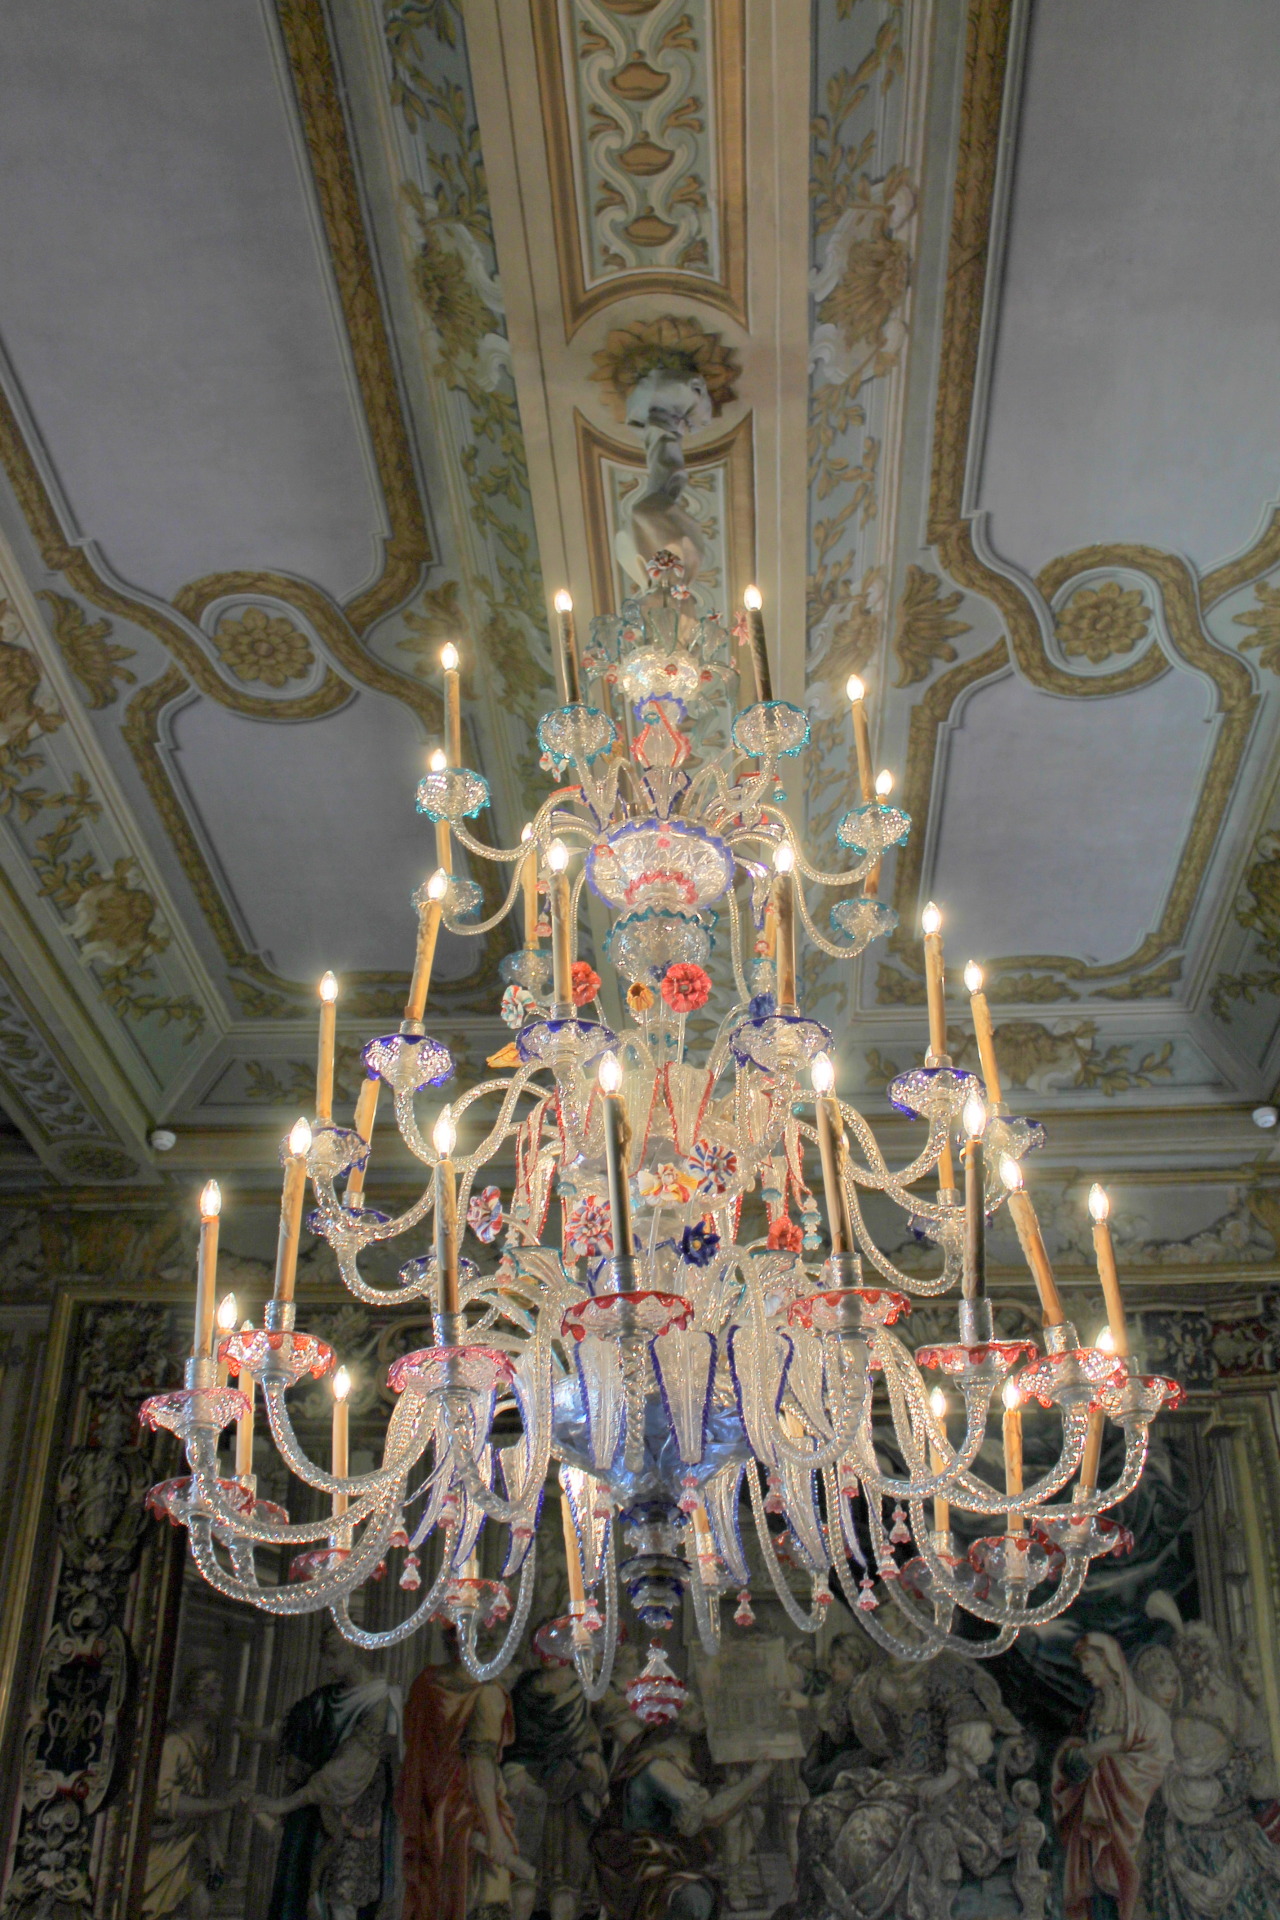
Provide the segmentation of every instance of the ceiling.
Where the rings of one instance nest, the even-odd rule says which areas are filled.
[[[1243,1205],[1252,1260],[1276,1253],[1263,1205],[1270,1145],[1248,1116],[1280,1079],[1280,513],[1280,405],[1272,370],[1280,269],[1271,235],[1280,55],[1268,6],[1187,0],[595,0],[224,0],[216,9],[69,0],[12,19],[0,84],[0,1020],[0,1180],[21,1193],[160,1187],[218,1172],[266,1185],[280,1128],[306,1102],[319,971],[343,976],[341,1082],[350,1094],[359,1042],[397,1016],[413,944],[409,896],[433,860],[412,789],[440,729],[437,647],[462,641],[467,757],[492,783],[491,834],[509,846],[544,788],[529,729],[550,698],[549,601],[567,583],[583,616],[618,604],[618,516],[645,458],[624,417],[628,366],[671,343],[709,372],[717,414],[689,443],[690,507],[706,527],[708,594],[728,611],[753,576],[764,590],[780,694],[809,707],[814,739],[797,807],[822,858],[852,791],[847,674],[869,682],[877,761],[894,769],[915,831],[885,881],[901,928],[859,962],[807,959],[808,1002],[839,1031],[843,1084],[881,1118],[885,1079],[924,1045],[919,905],[940,901],[954,977],[971,953],[987,965],[1013,1103],[1047,1118],[1063,1196],[1086,1165],[1129,1182],[1131,1248],[1220,1249]],[[472,1071],[496,1045],[504,932],[441,944],[432,1023]],[[973,1051],[959,996],[952,1051]],[[179,1136],[167,1157],[147,1144],[157,1125]]]

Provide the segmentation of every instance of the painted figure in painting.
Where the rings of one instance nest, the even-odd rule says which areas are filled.
[[[404,1920],[508,1920],[513,1887],[532,1883],[535,1871],[517,1852],[514,1822],[500,1767],[514,1734],[510,1698],[497,1682],[478,1684],[460,1663],[454,1630],[445,1629],[446,1662],[424,1668],[412,1685],[405,1710],[405,1754],[397,1798],[403,1834]]]
[[[180,1916],[182,1920],[206,1920],[211,1910],[211,1892],[225,1867],[219,1817],[241,1802],[246,1790],[239,1786],[215,1795],[211,1790],[217,1747],[217,1730],[224,1706],[222,1677],[215,1668],[200,1665],[188,1671],[178,1689],[174,1715],[165,1731],[144,1881],[142,1912],[145,1920],[162,1920],[162,1916]]]
[[[367,1666],[360,1652],[327,1626],[322,1643],[320,1685],[292,1707],[279,1728],[269,1731],[285,1757],[296,1785],[283,1797],[258,1800],[257,1811],[268,1820],[284,1822],[268,1920],[311,1920],[318,1910],[329,1920],[371,1920],[394,1881],[393,1779],[400,1720],[399,1692]]]
[[[1138,1683],[1171,1717],[1172,1755],[1148,1818],[1142,1893],[1148,1915],[1164,1920],[1268,1920],[1280,1911],[1280,1842],[1269,1736],[1258,1706],[1237,1679],[1215,1633],[1206,1624],[1183,1625],[1167,1596],[1157,1595],[1148,1609],[1161,1617],[1173,1617],[1178,1635],[1176,1656],[1162,1645],[1146,1649],[1134,1665]]]
[[[843,1748],[845,1763],[828,1790],[817,1794],[801,1814],[796,1895],[782,1913],[795,1920],[948,1920],[962,1887],[999,1888],[1025,1917],[1044,1913],[1044,1878],[1037,1859],[1046,1831],[1035,1815],[1036,1789],[1012,1801],[1008,1783],[1034,1764],[1034,1747],[1000,1700],[998,1684],[987,1673],[945,1655],[918,1668],[890,1661],[871,1667],[845,1699],[851,1718],[843,1730],[857,1741]],[[829,1711],[818,1740],[819,1766],[831,1766],[830,1737],[838,1725]]]
[[[539,1799],[540,1841],[536,1862],[541,1896],[552,1920],[575,1920],[593,1879],[590,1845],[592,1828],[601,1811],[608,1784],[600,1734],[574,1670],[568,1642],[557,1633],[555,1622],[547,1622],[534,1634],[533,1649],[539,1664],[519,1677],[511,1691],[515,1738],[505,1754],[504,1774],[513,1799],[517,1788]],[[513,1911],[518,1919],[532,1911],[537,1889],[531,1884],[513,1891]]]
[[[752,1798],[769,1776],[773,1762],[756,1761],[726,1787],[715,1785],[701,1707],[691,1697],[675,1724],[650,1728],[622,1749],[614,1765],[609,1801],[592,1841],[605,1920],[711,1920],[717,1911],[715,1830],[722,1827]]]
[[[1173,1754],[1169,1714],[1138,1690],[1119,1644],[1109,1635],[1095,1632],[1083,1635],[1072,1650],[1082,1673],[1094,1690],[1081,1731],[1064,1741],[1054,1758],[1052,1793],[1054,1820],[1066,1854],[1063,1891],[1065,1920],[1135,1920],[1140,1888],[1140,1853],[1148,1808],[1163,1782]]]

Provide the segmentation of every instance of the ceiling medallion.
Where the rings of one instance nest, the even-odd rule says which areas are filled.
[[[718,1647],[724,1599],[749,1623],[751,1581],[763,1577],[798,1629],[816,1633],[837,1588],[873,1640],[901,1658],[988,1657],[1072,1604],[1095,1557],[1126,1548],[1114,1510],[1139,1483],[1152,1420],[1181,1390],[1133,1364],[1102,1189],[1089,1196],[1108,1326],[1088,1345],[1065,1316],[1022,1169],[1043,1131],[1005,1106],[980,969],[965,969],[983,1077],[959,1070],[947,1054],[941,915],[931,903],[922,916],[930,1047],[888,1090],[926,1135],[907,1167],[890,1167],[864,1118],[837,1094],[833,1036],[801,1003],[800,941],[846,961],[897,924],[878,896],[882,859],[912,831],[887,774],[873,775],[863,683],[848,683],[858,784],[826,862],[814,863],[781,803],[780,771],[809,745],[806,713],[773,697],[760,594],[752,587],[732,633],[701,611],[678,558],[659,550],[620,616],[596,619],[579,658],[569,596],[557,595],[563,704],[543,716],[537,736],[554,789],[514,847],[486,847],[466,827],[488,787],[463,765],[457,648],[443,648],[447,748],[418,797],[436,832],[438,869],[417,895],[416,963],[402,1022],[364,1047],[367,1075],[349,1125],[332,1112],[338,981],[322,980],[316,1107],[287,1137],[274,1292],[258,1327],[215,1305],[219,1192],[203,1194],[195,1337],[184,1388],[150,1398],[143,1417],[184,1440],[190,1474],[155,1491],[164,1512],[187,1526],[198,1568],[218,1591],[283,1616],[327,1608],[350,1641],[381,1648],[447,1616],[475,1678],[499,1673],[521,1642],[533,1597],[541,1501],[556,1462],[571,1596],[564,1635],[589,1698],[609,1685],[624,1598],[648,1631],[669,1630],[688,1597],[706,1651]],[[504,964],[503,1015],[516,1030],[514,1064],[444,1101],[455,1061],[424,1025],[438,932],[484,933],[456,919],[457,863],[489,859],[510,876],[503,910],[523,931]],[[306,1225],[329,1242],[351,1294],[369,1306],[429,1306],[434,1337],[390,1367],[391,1410],[379,1465],[352,1472],[347,1369],[298,1324],[294,1281],[308,1185],[316,1203]],[[985,1223],[1007,1205],[1040,1295],[1044,1344],[997,1338],[986,1282]],[[366,1198],[375,1113],[385,1086],[402,1141],[428,1171],[421,1199],[393,1218]],[[298,1523],[256,1495],[255,1422],[260,1405],[288,1469],[330,1502],[324,1518]],[[937,1255],[931,1271],[900,1271],[868,1235],[858,1191],[878,1193]],[[290,1421],[290,1388],[326,1376],[334,1383],[330,1459],[309,1459]],[[599,973],[577,948],[586,886],[613,923],[604,954],[630,984],[606,1020]],[[352,1620],[350,1595],[390,1568],[407,1598],[400,1623],[375,1632]],[[912,1349],[911,1302],[955,1296],[954,1335]],[[680,1710],[680,1690],[655,1647],[641,1689],[655,1720]],[[397,1285],[377,1288],[360,1271],[363,1250],[394,1239],[407,1245]],[[735,716],[736,642],[745,650],[757,697]],[[1003,1483],[978,1465],[994,1417]],[[1102,1485],[1106,1423],[1121,1431],[1118,1465]],[[808,900],[820,888],[841,896],[821,931]],[[509,1203],[485,1175],[496,1162],[516,1172]],[[477,1546],[484,1528],[502,1540],[483,1578]]]

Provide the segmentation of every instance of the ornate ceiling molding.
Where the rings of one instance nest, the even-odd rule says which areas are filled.
[[[568,341],[589,316],[617,300],[653,294],[677,298],[682,291],[726,312],[747,327],[746,225],[745,0],[657,0],[643,7],[614,0],[542,0],[531,8],[540,97],[550,173],[565,336]]]
[[[978,684],[1006,672],[1011,662],[1032,686],[1061,697],[1087,700],[1122,694],[1153,683],[1178,666],[1208,677],[1217,690],[1217,731],[1187,839],[1176,864],[1159,921],[1132,953],[1117,961],[1093,966],[1071,955],[1027,954],[994,957],[987,963],[996,976],[1028,971],[1058,975],[1064,981],[1115,981],[1133,975],[1132,989],[1098,989],[1109,998],[1166,997],[1172,977],[1162,962],[1183,942],[1242,767],[1260,702],[1250,666],[1211,635],[1203,621],[1206,607],[1273,566],[1280,549],[1280,516],[1273,517],[1249,553],[1199,580],[1181,556],[1138,545],[1096,545],[1056,559],[1031,583],[996,565],[979,550],[965,505],[986,324],[990,325],[989,271],[1010,104],[1010,63],[1016,9],[1011,0],[974,0],[969,10],[935,412],[927,536],[948,576],[966,591],[980,596],[1001,615],[1007,637],[938,676],[911,712],[904,800],[916,822],[911,841],[897,861],[894,897],[903,922],[890,950],[915,975],[920,965],[914,927],[929,838],[929,812],[940,793],[936,759],[946,723]],[[1077,593],[1095,590],[1099,577],[1120,573],[1141,580],[1163,622],[1174,659],[1144,630],[1142,651],[1117,670],[1075,672],[1054,658],[1046,645]],[[901,997],[891,970],[882,971],[880,997]]]

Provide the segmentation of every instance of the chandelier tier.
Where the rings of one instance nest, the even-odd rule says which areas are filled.
[[[552,1461],[558,1462],[571,1598],[562,1632],[590,1698],[610,1684],[622,1592],[646,1628],[667,1629],[688,1594],[704,1649],[718,1646],[724,1595],[749,1624],[752,1557],[797,1628],[817,1631],[837,1587],[873,1639],[899,1657],[990,1656],[1072,1603],[1095,1556],[1124,1549],[1124,1530],[1108,1513],[1139,1483],[1153,1417],[1180,1389],[1133,1367],[1101,1188],[1090,1197],[1108,1328],[1088,1347],[1065,1316],[1020,1165],[1043,1131],[1004,1106],[980,970],[966,970],[983,1077],[958,1070],[947,1055],[941,915],[922,914],[930,1041],[924,1064],[892,1081],[890,1100],[927,1129],[915,1159],[891,1169],[864,1117],[835,1092],[834,1035],[802,1008],[797,933],[817,952],[848,961],[898,922],[877,894],[882,858],[911,831],[886,773],[872,779],[864,687],[850,680],[859,797],[835,830],[847,862],[834,872],[810,862],[784,809],[780,771],[808,745],[806,713],[772,695],[759,593],[750,588],[733,631],[699,611],[675,555],[654,556],[647,591],[593,626],[579,662],[568,596],[557,597],[563,704],[540,720],[537,741],[557,785],[515,848],[484,846],[465,823],[488,804],[487,782],[462,765],[458,651],[444,648],[446,742],[418,787],[417,809],[435,824],[438,869],[417,896],[416,967],[400,1031],[370,1040],[353,1126],[332,1113],[336,981],[323,981],[316,1113],[286,1140],[279,1252],[263,1326],[215,1326],[217,1189],[205,1189],[194,1347],[183,1389],[149,1399],[144,1417],[183,1439],[191,1472],[154,1490],[155,1506],[188,1527],[198,1569],[218,1591],[280,1615],[328,1608],[349,1640],[384,1647],[447,1615],[475,1677],[497,1674],[517,1650],[531,1605],[540,1506]],[[435,1344],[395,1361],[382,1463],[370,1473],[349,1471],[346,1369],[336,1371],[330,1467],[307,1457],[289,1418],[289,1388],[335,1369],[335,1355],[296,1324],[294,1277],[308,1181],[317,1204],[306,1225],[329,1242],[351,1295],[371,1307],[430,1303]],[[483,936],[520,910],[524,943],[503,962],[502,1016],[517,1030],[484,1081],[439,1107],[454,1059],[423,1025],[438,931]],[[996,1339],[985,1285],[985,1220],[1007,1204],[1040,1295],[1044,1344]],[[385,1086],[402,1141],[431,1174],[421,1198],[394,1219],[365,1201],[375,1109]],[[331,1502],[322,1519],[299,1524],[255,1493],[253,1427],[259,1390],[274,1445],[292,1473]],[[352,1619],[350,1595],[391,1566],[412,1594],[432,1535],[439,1568],[399,1624],[373,1632]],[[892,1203],[940,1258],[932,1275],[901,1271],[874,1243],[859,1201],[865,1189]],[[610,918],[599,960],[617,973],[625,1017],[605,1023],[597,970],[576,951],[585,888]],[[1021,1420],[1027,1401],[1057,1412],[1061,1436],[1052,1470],[1024,1482]],[[361,1253],[431,1222],[433,1249],[410,1257],[389,1289],[361,1276]],[[912,1301],[956,1294],[955,1339],[913,1349],[905,1337]],[[481,889],[454,869],[455,849],[511,872],[499,911],[479,920]],[[673,1712],[681,1689],[656,1649],[635,1693],[637,1712]],[[1005,1485],[992,1485],[977,1468],[994,1406],[1001,1423]],[[477,1539],[486,1524],[504,1533],[502,1578],[480,1579]],[[1098,1485],[1104,1422],[1123,1430],[1123,1463],[1112,1485]],[[258,1548],[297,1548],[287,1583],[259,1577]],[[464,1225],[486,1246],[506,1234],[493,1272],[459,1254]],[[511,1204],[478,1177],[500,1155],[515,1165]],[[735,713],[740,641],[757,698]],[[836,893],[825,933],[813,919],[808,892]],[[976,1517],[978,1538],[952,1528],[956,1511]],[[218,1450],[235,1422],[234,1472]],[[498,1628],[499,1646],[485,1660],[478,1635]]]

